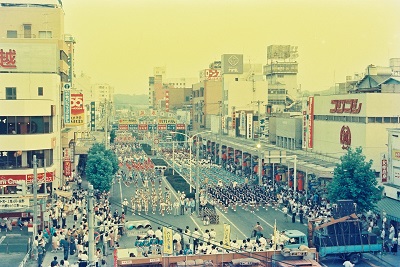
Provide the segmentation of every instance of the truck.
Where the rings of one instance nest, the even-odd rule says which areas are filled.
[[[361,222],[355,213],[337,219],[333,219],[325,223],[321,223],[322,219],[310,220],[308,227],[309,227],[308,236],[302,232],[297,230],[288,230],[283,232],[284,238],[282,255],[287,256],[305,256],[308,248],[316,248],[319,258],[334,256],[351,261],[354,265],[361,260],[363,253],[374,253],[382,251],[382,244],[378,242],[377,236],[371,233],[363,232]]]

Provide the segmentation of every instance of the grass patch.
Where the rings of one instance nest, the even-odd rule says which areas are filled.
[[[168,181],[176,192],[180,191],[181,192],[185,192],[187,198],[193,198],[195,197],[195,193],[193,189],[192,193],[190,193],[190,188],[188,183],[179,175],[170,175],[166,176],[167,181]]]

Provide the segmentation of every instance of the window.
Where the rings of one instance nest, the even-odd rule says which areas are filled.
[[[43,96],[43,87],[38,87],[38,96]]]
[[[39,38],[46,39],[51,39],[52,37],[52,32],[50,31],[39,31]]]
[[[31,28],[31,24],[25,24],[23,25],[24,33],[24,38],[32,38]]]
[[[15,100],[16,98],[16,88],[14,87],[6,87],[6,99],[9,100]]]
[[[282,74],[278,74],[277,77],[280,78],[284,78],[284,75]]]
[[[7,30],[7,38],[17,38],[17,31],[15,30]]]

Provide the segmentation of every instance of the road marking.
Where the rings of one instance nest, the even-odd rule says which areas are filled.
[[[228,219],[218,208],[214,208],[220,213],[220,215],[224,217],[226,221],[228,221],[233,227],[237,229],[237,231],[241,233],[244,237],[245,238],[249,237],[247,236],[249,235],[246,235],[241,231],[240,230],[237,226]]]
[[[0,244],[5,240],[6,236],[2,236],[0,239]]]

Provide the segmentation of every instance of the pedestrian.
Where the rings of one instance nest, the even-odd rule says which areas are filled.
[[[285,222],[288,222],[288,209],[285,205],[282,209],[282,210],[284,214]]]
[[[37,254],[38,258],[37,256],[38,267],[42,267],[42,265],[44,254],[44,250],[43,246],[39,245],[37,248]]]
[[[299,215],[300,223],[303,224],[304,212],[303,208],[301,206],[299,209]]]
[[[255,238],[256,236],[256,240],[258,240],[261,236],[263,229],[263,228],[260,224],[260,222],[257,222],[255,226],[253,227],[254,233]]]
[[[296,211],[295,207],[292,211],[292,223],[295,223],[296,219]]]
[[[59,266],[59,264],[57,260],[57,256],[54,256],[53,261],[52,260],[50,266],[53,267]]]
[[[70,244],[68,240],[68,237],[65,237],[64,239],[60,241],[60,244],[63,249],[64,255],[64,259],[68,260],[69,250]]]
[[[127,208],[129,204],[127,200],[127,199],[126,197],[122,203],[124,212],[126,215],[127,213]]]
[[[21,218],[18,218],[17,224],[20,228],[21,232],[24,225]]]
[[[179,199],[176,199],[173,205],[174,211],[174,216],[178,216],[179,214],[180,203]]]

